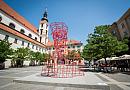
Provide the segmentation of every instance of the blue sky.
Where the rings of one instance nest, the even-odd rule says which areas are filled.
[[[107,24],[111,24],[115,21],[116,21],[126,12],[129,7],[130,9],[130,1],[128,0],[4,0],[5,2],[15,10],[22,16],[26,19],[36,27],[38,28],[40,19],[41,19],[44,12],[46,6],[48,9],[48,17],[49,23],[56,22],[65,22],[67,25],[69,29],[69,31],[68,35],[69,39],[73,39],[78,40],[84,43],[85,45],[88,34],[93,32],[95,26]],[[51,34],[48,35],[51,37]]]

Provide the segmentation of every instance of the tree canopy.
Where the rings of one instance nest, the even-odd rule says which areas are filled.
[[[9,57],[7,56],[12,54],[11,44],[7,41],[4,40],[0,41],[0,63],[6,62],[4,61]]]
[[[115,37],[108,31],[110,26],[108,25],[103,25],[99,26],[96,26],[94,30],[94,33],[89,34],[88,37],[87,43],[84,48],[82,55],[85,59],[90,59],[88,60],[103,58],[112,57],[110,56],[114,55],[119,52],[128,50],[128,48],[127,44],[123,43],[125,42],[118,41],[116,37]]]
[[[65,57],[67,58],[68,58],[68,59],[73,61],[74,60],[81,60],[82,58],[80,56],[80,52],[78,51],[73,50],[67,53],[69,54]]]
[[[21,47],[23,48],[17,48],[17,50],[14,50],[12,57],[11,66],[13,67],[17,66],[15,67],[18,67],[21,66],[19,67],[23,66],[23,62],[31,57],[29,57],[30,53],[30,49],[29,48],[25,48]]]

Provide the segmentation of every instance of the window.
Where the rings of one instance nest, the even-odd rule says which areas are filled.
[[[31,39],[32,35],[31,34],[28,35]]]
[[[43,47],[42,49],[42,53],[44,51]]]
[[[5,40],[8,40],[9,39],[9,35],[6,35],[5,38]]]
[[[80,46],[77,46],[77,48],[80,48]]]
[[[123,22],[121,25],[122,29],[126,27],[125,26]]]
[[[34,49],[34,45],[32,45],[32,49]]]
[[[67,47],[70,48],[70,46]]]
[[[35,37],[36,42],[37,41],[37,37]]]
[[[18,44],[17,43],[18,39],[16,38],[15,37],[14,43]]]
[[[46,45],[47,38],[45,38],[45,43]]]
[[[47,23],[46,26],[46,30],[48,26],[48,25]]]
[[[40,37],[40,43],[42,38],[43,37]]]
[[[2,20],[2,16],[0,16],[0,23]]]
[[[46,31],[46,36],[47,34],[47,29]]]
[[[38,50],[38,47],[36,45],[36,50]]]
[[[41,48],[39,48],[39,51],[41,51]]]
[[[41,33],[42,36],[42,33],[43,29],[40,29]]]
[[[117,34],[116,33],[115,29],[114,31],[113,29],[111,33],[113,34],[111,35],[113,35]]]
[[[129,20],[130,22],[130,17],[128,18]]]
[[[43,27],[43,24],[41,24],[41,27]]]
[[[27,47],[29,47],[30,43],[28,43]]]
[[[15,29],[15,25],[12,23],[10,23],[9,26],[10,28]]]
[[[124,37],[128,37],[128,31],[126,31],[128,30],[124,31]]]
[[[75,48],[75,46],[72,47]]]
[[[24,41],[22,41],[22,46],[24,46]]]
[[[25,32],[23,28],[22,30],[21,28],[20,33],[24,34]]]

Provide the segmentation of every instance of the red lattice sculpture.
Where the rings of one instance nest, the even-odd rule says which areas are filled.
[[[50,28],[52,32],[52,36],[54,41],[54,50],[55,48],[53,55],[50,56],[52,56],[51,60],[49,60],[47,61],[45,66],[42,69],[41,75],[46,76],[58,78],[68,78],[76,76],[84,75],[85,74],[81,71],[79,69],[78,65],[73,61],[66,59],[65,56],[66,55],[68,54],[67,45],[67,39],[68,27],[64,24],[66,23],[60,22],[53,22],[55,23],[51,23]]]

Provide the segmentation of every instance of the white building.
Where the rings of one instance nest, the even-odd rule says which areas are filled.
[[[4,2],[2,1],[0,1],[0,40],[6,39],[7,40],[11,43],[13,44],[10,46],[14,49],[16,49],[22,47],[27,47],[36,52],[36,51],[41,52],[45,52],[45,44],[47,43],[48,39],[48,28],[47,21],[48,23],[47,16],[47,11],[45,11],[44,16],[41,20],[40,23],[39,30],[31,24],[25,19],[21,16],[15,11]]]
[[[9,41],[9,43],[12,43],[11,47],[14,49],[16,49],[22,47],[26,47],[31,48],[29,49],[36,52],[47,53],[52,54],[54,50],[53,44],[54,43],[49,41],[48,32],[48,23],[47,14],[47,10],[45,10],[43,17],[40,22],[39,27],[39,29],[38,29],[27,21],[25,18],[20,15],[4,2],[5,1],[0,0],[0,40],[4,40],[5,39]],[[76,40],[67,40],[68,50],[77,50],[82,52],[83,48],[83,44],[80,42]]]
[[[79,42],[81,41],[73,40],[68,40],[67,43],[67,50],[68,52],[73,50],[82,52],[84,47],[83,48],[83,43]],[[49,41],[48,42],[46,46],[47,52],[47,53],[53,55],[54,51],[54,43]]]

